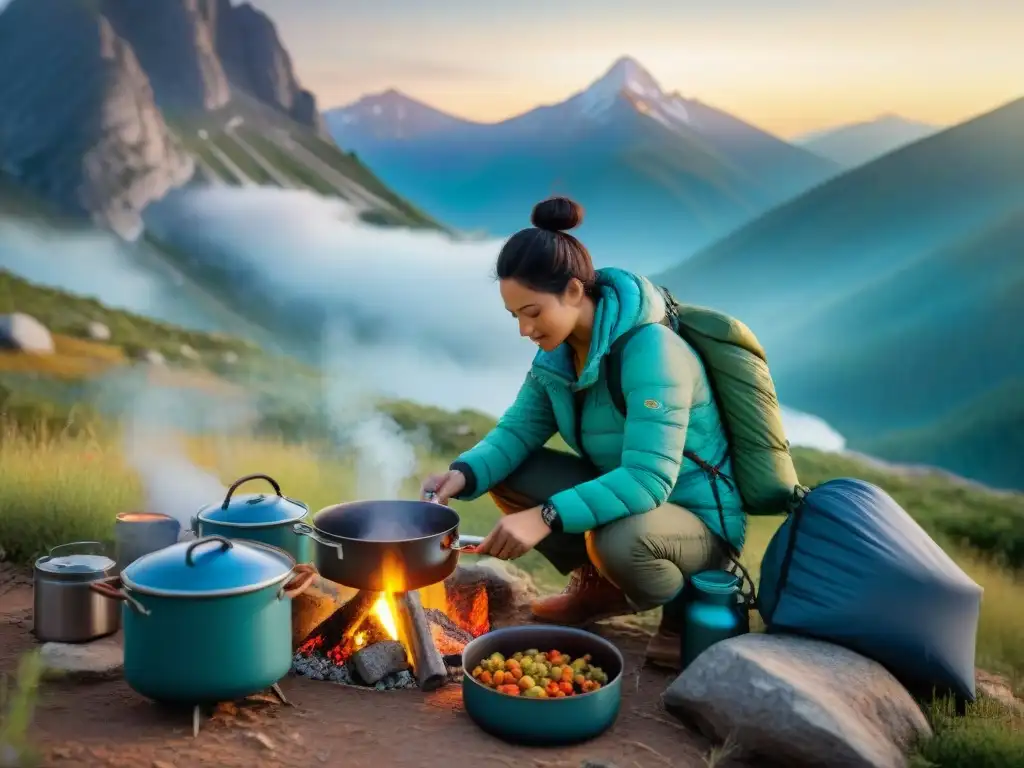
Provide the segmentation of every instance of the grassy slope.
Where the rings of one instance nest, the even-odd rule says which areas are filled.
[[[110,345],[132,352],[143,350],[154,350],[163,353],[170,359],[181,358],[181,344],[187,344],[202,354],[221,354],[231,351],[241,356],[259,353],[252,343],[242,339],[188,330],[125,311],[108,307],[97,300],[29,282],[4,270],[0,270],[0,314],[24,312],[32,315],[55,333],[71,337],[86,337],[87,324],[93,321],[105,324],[111,331]]]
[[[927,138],[838,177],[772,210],[657,278],[674,290],[681,299],[736,312],[771,344],[784,335],[784,322],[862,285],[928,251],[975,232],[1019,207],[1024,190],[1024,145],[1020,140],[1024,116],[1023,98],[980,117]]]
[[[168,121],[190,153],[203,159],[220,178],[230,185],[238,184],[226,165],[216,156],[209,144],[215,145],[256,184],[278,185],[276,179],[238,143],[235,134],[247,143],[294,186],[330,196],[344,196],[324,173],[308,166],[295,154],[271,140],[272,131],[284,132],[298,145],[309,151],[331,169],[384,201],[390,208],[378,212],[378,223],[415,227],[441,228],[440,224],[390,189],[357,159],[305,127],[243,95],[239,95],[230,105],[214,113],[198,116],[173,116]],[[233,117],[241,117],[243,121],[232,133],[223,128]],[[199,137],[199,130],[207,131],[208,139]]]

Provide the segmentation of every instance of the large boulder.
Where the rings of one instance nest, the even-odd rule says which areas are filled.
[[[42,323],[32,316],[22,313],[13,313],[6,315],[0,316],[0,349],[11,349],[23,352],[37,354],[52,354],[55,350],[54,340],[49,330]]]
[[[828,766],[832,768],[905,768],[907,753],[916,741],[931,735],[930,725],[910,693],[886,670],[877,663],[841,647],[820,641],[780,635],[748,634],[717,643],[700,655],[666,690],[662,699],[667,710],[695,724],[707,737],[734,743],[742,753],[788,766]]]

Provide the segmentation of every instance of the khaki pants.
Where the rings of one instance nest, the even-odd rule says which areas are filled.
[[[705,570],[723,567],[727,562],[721,542],[694,514],[675,504],[667,503],[649,512],[624,518],[583,534],[552,533],[535,548],[564,575],[588,563],[594,564],[602,575],[622,590],[635,609],[644,610],[679,602],[687,576]],[[500,510],[507,514],[537,506],[556,493],[592,479],[598,475],[592,465],[574,455],[543,447],[534,453],[502,483],[489,492]]]

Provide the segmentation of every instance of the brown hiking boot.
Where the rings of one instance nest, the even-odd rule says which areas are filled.
[[[681,636],[680,631],[681,621],[666,615],[672,606],[670,605],[663,608],[663,615],[657,630],[648,642],[645,654],[645,658],[650,664],[675,671],[679,671],[682,667]]]
[[[531,605],[531,610],[535,619],[547,623],[554,623],[573,626],[583,625],[603,619],[634,613],[634,609],[629,605],[623,593],[601,575],[593,565],[587,565],[573,571],[567,586],[561,594],[536,600]]]
[[[655,666],[677,671],[681,670],[681,635],[659,626],[655,634],[651,637],[646,648],[645,657],[648,662]]]

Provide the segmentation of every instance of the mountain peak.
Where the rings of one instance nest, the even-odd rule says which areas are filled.
[[[590,85],[586,92],[599,96],[611,96],[623,91],[629,91],[643,97],[652,98],[657,98],[663,95],[660,85],[650,73],[635,59],[629,56],[621,56],[612,65],[600,78]]]

